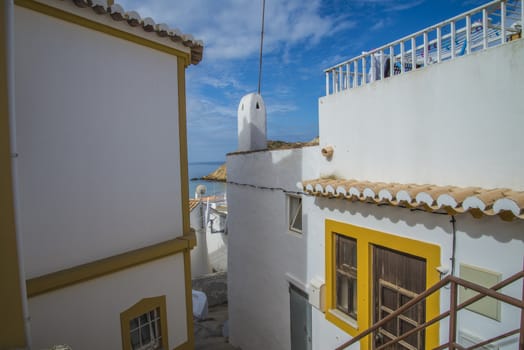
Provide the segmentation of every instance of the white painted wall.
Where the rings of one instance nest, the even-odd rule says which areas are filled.
[[[195,230],[197,241],[197,246],[191,250],[191,260],[192,278],[197,277],[214,272],[220,272],[227,271],[228,237],[227,233],[217,232],[213,232],[212,229],[217,230],[221,230],[225,228],[225,224],[220,226],[217,222],[212,228],[212,220],[217,220],[218,214],[208,213],[209,209],[208,206],[217,209],[217,202],[207,202],[206,198],[204,197],[198,207],[191,211],[190,216],[191,227]],[[225,206],[227,202],[218,202],[221,206]]]
[[[197,244],[191,251],[191,275],[192,279],[211,272],[208,255],[206,235],[206,231],[203,225],[203,211],[202,202],[190,212],[190,226],[194,229],[197,242]]]
[[[450,266],[452,246],[452,228],[449,216],[420,212],[413,212],[408,209],[376,205],[337,199],[330,199],[306,196],[303,200],[304,219],[308,228],[307,257],[308,281],[316,277],[325,281],[325,219],[331,219],[380,231],[436,244],[441,247],[441,265]],[[461,262],[501,273],[503,279],[521,270],[524,259],[524,241],[521,236],[524,231],[524,223],[520,220],[513,222],[505,222],[497,217],[485,217],[481,219],[475,219],[468,214],[456,216],[457,224],[456,275]],[[501,323],[467,311],[461,311],[459,329],[464,329],[476,335],[483,340],[518,327],[520,314],[515,308],[503,305]],[[323,313],[316,311],[313,315],[313,332],[314,349],[332,348],[348,340],[349,336],[326,320]],[[521,298],[522,282],[506,287],[503,292],[517,298]],[[449,290],[444,288],[441,292],[441,307],[443,312],[449,308]],[[441,336],[447,336],[447,323],[441,323]],[[515,343],[507,345],[506,349],[514,348]]]
[[[524,123],[522,119],[524,83],[516,77],[524,76],[524,40],[508,45],[346,92],[320,99],[320,146],[302,150],[261,152],[229,155],[228,160],[228,180],[239,183],[295,190],[295,182],[333,174],[341,177],[375,181],[392,181],[464,186],[507,187],[517,190],[524,190],[524,175],[518,143]],[[291,274],[303,285],[315,278],[325,280],[325,220],[330,219],[435,244],[441,247],[441,264],[450,266],[452,254],[452,227],[449,216],[343,200],[303,196],[303,235],[299,238],[287,232],[285,196],[282,192],[228,184],[230,234],[229,239],[229,285],[231,342],[243,348],[256,349],[289,349],[289,309],[286,274]],[[520,270],[524,259],[524,221],[504,222],[498,216],[475,219],[468,214],[456,216],[457,242],[455,269],[458,275],[459,264],[463,263],[498,272],[506,278]],[[501,323],[465,310],[459,313],[459,328],[483,340],[518,327],[520,318],[517,309],[503,305]],[[323,350],[333,348],[349,339],[347,334],[326,320],[322,311],[312,309],[313,349]],[[522,281],[503,289],[504,293],[521,298]],[[335,150],[332,160],[320,157],[320,148],[331,144]],[[441,310],[446,311],[449,305],[449,290],[444,288],[441,292]],[[441,322],[441,339],[447,338],[448,323]],[[513,349],[516,345],[514,338],[499,349]]]
[[[227,188],[229,213],[228,220],[229,231],[228,238],[228,290],[230,333],[230,343],[245,349],[290,349],[289,297],[288,288],[290,279],[300,288],[304,288],[307,281],[307,259],[306,255],[307,233],[300,235],[288,230],[286,198],[286,194],[279,190],[263,190],[229,183]],[[284,188],[290,191],[296,191],[296,183],[304,176],[314,176],[313,170],[304,159],[316,160],[321,154],[317,146],[300,149],[232,155],[228,157],[228,181],[241,184]]]
[[[227,201],[216,200],[207,202],[204,198],[203,208],[206,221],[205,224],[205,232],[206,242],[209,264],[211,271],[220,272],[227,271],[227,255],[228,247],[227,218]]]
[[[129,269],[29,299],[33,349],[45,349],[57,344],[69,344],[74,350],[111,349],[122,349],[120,318],[120,314],[144,298],[165,295],[168,321],[169,350],[187,341],[185,287],[175,276],[184,276],[183,254],[178,254]]]
[[[518,40],[511,43],[396,77],[319,99],[319,114],[320,146],[333,145],[334,153],[332,161],[322,163],[321,172],[326,175],[333,174],[341,177],[375,181],[465,186],[478,186],[486,188],[501,187],[524,191],[524,170],[521,151],[521,132],[524,128],[524,102],[522,98],[524,91],[524,40]]]
[[[182,234],[181,216],[178,114],[177,59],[173,56],[21,8],[15,7],[16,110],[20,215],[26,273],[29,278],[170,239]]]

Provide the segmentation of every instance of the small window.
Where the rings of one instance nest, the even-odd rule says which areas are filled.
[[[336,239],[336,308],[356,320],[357,318],[357,243],[355,239],[337,234]]]
[[[168,349],[167,340],[167,326],[165,302],[165,295],[159,297],[143,299],[139,302],[121,314],[122,339],[124,350],[157,350]]]
[[[160,349],[162,337],[161,331],[160,308],[155,309],[145,313],[135,318],[130,321],[130,328],[131,348],[134,350],[153,350]]]
[[[289,218],[289,229],[296,232],[302,233],[302,198],[295,196],[288,196]]]

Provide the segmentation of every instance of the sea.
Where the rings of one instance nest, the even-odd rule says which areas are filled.
[[[196,178],[200,178],[211,173],[224,163],[223,161],[212,161],[208,162],[189,162],[188,165],[189,189],[189,197],[194,199],[196,187],[201,184],[205,186],[207,190],[205,195],[210,195],[221,194],[226,191],[226,184],[221,182],[206,181],[200,180],[190,180]]]

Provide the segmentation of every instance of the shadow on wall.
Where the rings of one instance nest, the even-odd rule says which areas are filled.
[[[379,220],[388,220],[394,223],[404,222],[411,227],[422,225],[428,230],[432,230],[438,227],[450,235],[452,234],[451,215],[444,213],[433,213],[415,209],[404,208],[368,203],[354,202],[341,199],[332,199],[316,197],[314,202],[319,208],[342,213],[350,213],[352,217],[359,215],[365,218],[369,216]],[[484,216],[480,218],[474,218],[468,213],[455,215],[457,231],[467,234],[471,238],[478,239],[484,237],[490,237],[501,243],[506,243],[518,236],[518,232],[524,232],[524,222],[517,220],[510,222],[504,221],[497,216]],[[504,225],[507,229],[501,230],[500,225]]]
[[[253,348],[252,344],[258,344],[260,349],[287,349],[291,343],[290,330],[291,325],[289,287],[290,283],[307,293],[308,262],[307,221],[307,215],[302,214],[302,234],[289,230],[290,209],[288,203],[288,194],[297,194],[296,183],[304,179],[304,161],[309,161],[304,148],[292,148],[233,154],[228,156],[228,175],[234,184],[228,184],[229,226],[229,276],[231,342],[235,345],[244,348]],[[280,321],[268,322],[267,315]]]

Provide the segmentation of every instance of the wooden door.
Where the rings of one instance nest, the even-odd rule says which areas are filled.
[[[426,260],[421,258],[378,246],[373,246],[373,297],[374,323],[384,318],[415,297],[426,289]],[[374,337],[374,348],[390,341],[423,323],[425,319],[425,303],[419,303],[375,332]],[[421,350],[425,348],[424,331],[411,335],[395,345],[386,348],[390,350]]]

